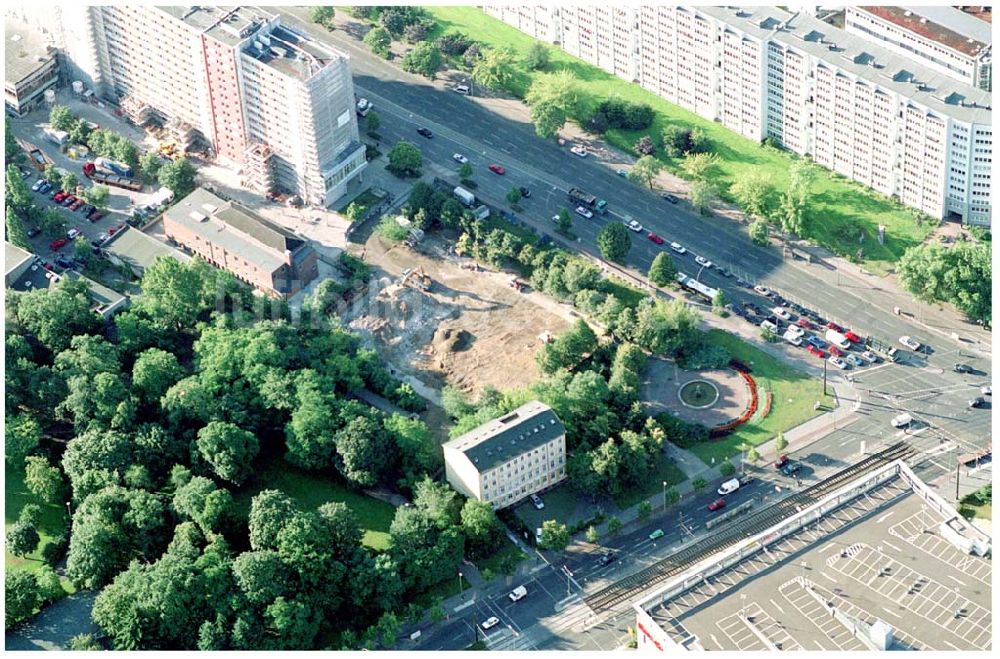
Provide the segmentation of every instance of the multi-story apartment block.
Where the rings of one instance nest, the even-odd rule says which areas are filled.
[[[566,477],[565,429],[551,408],[538,401],[532,401],[499,418],[482,425],[443,445],[447,481],[455,490],[471,498],[489,503],[496,509],[507,507],[531,495],[556,484]]]
[[[597,8],[560,9],[558,30],[564,48],[585,60],[642,85],[667,100],[753,140],[769,139],[826,167],[937,218],[959,217],[964,223],[990,224],[990,169],[992,154],[991,99],[988,92],[905,58],[867,37],[862,38],[805,13],[792,13],[777,7],[693,7],[651,5],[635,8],[635,38],[631,41],[618,31],[609,10]],[[617,66],[614,54],[627,51],[630,42],[636,49],[634,70]]]
[[[54,49],[44,43],[31,28],[8,17],[5,21],[5,110],[13,116],[22,116],[44,103],[44,91],[56,87],[59,77],[59,71]]]
[[[161,218],[166,238],[184,247],[213,265],[229,272],[237,278],[272,297],[285,298],[295,294],[318,275],[317,255],[307,241],[237,203],[226,201],[199,187],[166,211]]]
[[[627,6],[592,6],[564,5],[559,12],[559,32],[562,49],[574,56],[596,65],[611,73],[628,80],[637,80],[636,37],[636,8]]]
[[[364,147],[359,140],[352,80],[346,55],[282,25],[280,15],[255,7],[120,5],[58,8],[50,12],[51,38],[62,48],[73,77],[91,85],[99,95],[120,102],[127,115],[139,124],[154,118],[165,124],[184,147],[204,143],[223,161],[242,168],[246,185],[261,191],[280,190],[300,196],[306,203],[327,206],[346,193],[348,184],[358,178],[366,164]]]
[[[902,7],[882,6],[848,6],[845,11],[844,26],[847,31],[881,45],[891,51],[917,61],[922,66],[970,85],[990,91],[992,86],[991,74],[992,60],[991,23],[958,8],[947,6]]]
[[[487,5],[482,7],[486,13],[497,18],[536,39],[553,44],[560,42],[559,27],[560,6],[526,5]]]

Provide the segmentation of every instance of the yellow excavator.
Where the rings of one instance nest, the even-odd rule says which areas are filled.
[[[414,284],[415,286],[424,291],[429,291],[432,284],[432,278],[419,266],[413,269],[408,268],[403,271],[400,281],[400,285]]]

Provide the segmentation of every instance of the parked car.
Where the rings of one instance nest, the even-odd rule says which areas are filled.
[[[39,190],[40,193],[47,194],[53,189],[51,184],[47,181],[43,181],[41,186]]]
[[[670,249],[679,254],[684,254],[688,251],[683,246],[676,242],[670,242]]]
[[[708,505],[708,511],[716,511],[720,510],[726,506],[726,500],[722,498],[718,498]]]
[[[661,196],[670,203],[673,204],[678,204],[679,198],[674,195],[669,193],[666,193]]]
[[[839,348],[836,345],[830,344],[828,350],[831,355],[838,357],[843,357],[845,353]]]
[[[826,327],[833,330],[837,332],[843,333],[843,328],[834,322],[830,321],[831,322],[826,323]]]
[[[571,148],[571,152],[580,157],[587,157],[588,153],[587,149],[584,147],[579,145]]]
[[[664,239],[655,233],[654,232],[650,232],[647,237],[651,241],[658,245],[664,244]]]
[[[865,351],[860,353],[860,357],[866,361],[871,364],[877,363],[879,361],[879,357],[875,353],[871,351]]]
[[[74,263],[73,259],[70,258],[65,255],[60,255],[56,260],[56,264],[65,269],[71,267]]]
[[[575,207],[575,212],[579,215],[587,219],[591,219],[593,216],[593,212],[586,208],[582,206]]]
[[[861,367],[867,365],[867,362],[861,359],[853,353],[850,353],[844,356],[844,360],[854,367]]]
[[[634,232],[638,233],[643,231],[643,228],[641,224],[635,220],[630,220],[626,226]]]
[[[536,494],[531,494],[530,499],[535,509],[540,510],[544,509],[544,503],[542,499]]]
[[[972,398],[968,403],[968,407],[972,409],[984,406],[986,402],[984,398],[980,397]]]
[[[893,417],[890,422],[894,428],[904,428],[910,426],[913,422],[913,417],[909,414],[903,413]]]
[[[67,233],[67,239],[72,240],[79,236],[81,232],[77,229],[75,228],[71,228]]]
[[[920,350],[921,344],[909,336],[903,336],[899,338],[899,342],[906,347],[914,351]]]
[[[657,529],[650,533],[648,537],[651,540],[655,540],[664,536],[665,534],[662,529]]]
[[[67,193],[61,191],[57,191],[52,197],[52,199],[55,203],[60,204],[67,198]]]
[[[62,206],[67,207],[76,202],[77,198],[72,195],[67,195],[61,203]]]
[[[453,91],[459,94],[464,95],[469,95],[471,92],[469,85],[457,85],[453,87]]]
[[[107,233],[109,236],[113,236],[119,229],[116,227],[112,227],[108,229]]]
[[[98,212],[92,214],[88,219],[92,222],[96,222],[103,218],[106,214],[100,211],[96,211]]]
[[[807,351],[811,354],[819,358],[823,359],[827,357],[826,353],[822,350],[811,344],[807,346]]]
[[[862,344],[863,342],[862,338],[851,330],[845,330],[843,333],[846,338],[850,341],[855,344]]]
[[[779,307],[774,307],[771,311],[776,315],[786,321],[790,321],[792,317],[788,310],[783,307],[777,306]]]
[[[95,208],[92,204],[84,204],[78,209],[85,217],[89,215]]]
[[[483,628],[481,629],[487,630],[492,628],[499,624],[499,619],[495,616],[491,616],[486,620],[479,624]]]
[[[517,587],[508,594],[508,598],[509,598],[511,602],[516,602],[525,597],[528,593],[525,586],[522,585]]]
[[[41,229],[37,226],[33,226],[26,230],[28,238],[33,238],[41,233]]]
[[[795,337],[800,337],[804,336],[805,332],[802,328],[796,325],[790,325],[786,331],[786,334],[790,334]]]
[[[953,368],[954,372],[959,373],[967,374],[968,373],[972,373],[974,369],[969,364],[958,363],[960,364],[955,364]]]
[[[31,187],[32,191],[36,191],[36,192],[40,191],[42,185],[46,182],[45,179],[40,179],[34,183]]]
[[[621,169],[617,169],[616,172],[617,175],[624,178],[627,178],[628,174],[627,170]]]
[[[816,336],[811,336],[806,338],[806,342],[813,346],[817,348],[822,349],[826,348],[826,342],[822,339]]]
[[[505,175],[505,169],[501,166],[499,164],[491,163],[488,167],[489,170],[498,175]]]
[[[772,295],[772,291],[765,286],[761,285],[754,286],[754,290],[758,293],[766,297],[770,297]]]
[[[615,560],[613,552],[606,552],[599,558],[599,566],[605,567],[611,564]]]
[[[837,356],[832,354],[827,361],[839,369],[844,370],[848,368],[848,364]]]
[[[990,397],[992,393],[992,389],[991,385],[983,385],[980,389],[980,393],[984,395],[989,395]]]
[[[531,190],[526,187],[522,186],[518,188],[523,198],[530,198],[531,196]]]
[[[774,466],[775,468],[780,470],[783,467],[789,462],[789,458],[787,454],[783,454],[775,461]]]
[[[68,240],[60,238],[52,241],[49,244],[50,249],[54,251],[58,251],[68,243]]]
[[[462,154],[456,152],[453,156],[453,160],[461,164],[465,164],[469,162],[468,158]]]
[[[801,463],[796,461],[788,460],[780,469],[781,473],[787,476],[791,476],[800,471],[801,469]]]
[[[806,318],[801,317],[796,321],[795,325],[801,328],[806,330],[810,330],[814,328],[813,324]]]
[[[702,256],[696,256],[695,259],[696,263],[704,267],[708,268],[712,268],[712,262],[704,257]]]
[[[433,132],[429,129],[425,127],[421,127],[417,129],[417,133],[422,136],[429,139],[433,137]]]
[[[72,203],[68,208],[72,211],[78,211],[84,204],[83,200],[78,199]]]

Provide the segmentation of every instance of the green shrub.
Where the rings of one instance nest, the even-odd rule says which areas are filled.
[[[732,462],[728,460],[724,460],[720,466],[719,471],[721,476],[725,477],[730,476],[735,473],[736,469]]]
[[[725,347],[711,344],[704,344],[684,357],[681,366],[686,369],[695,370],[722,368],[727,366],[731,358],[731,354]]]
[[[376,230],[378,234],[390,241],[398,242],[407,238],[408,230],[397,223],[395,217],[391,216],[386,216],[378,224]]]
[[[699,477],[692,481],[692,486],[695,491],[699,491],[703,489],[707,485],[707,481],[703,478]]]

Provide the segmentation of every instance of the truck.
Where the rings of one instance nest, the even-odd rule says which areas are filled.
[[[828,329],[825,334],[826,340],[832,344],[843,350],[850,349],[851,343],[845,335],[833,329]]]
[[[43,132],[47,139],[58,146],[63,146],[68,142],[69,134],[65,131],[57,130],[51,127],[43,128]]]
[[[604,199],[599,199],[595,196],[577,188],[570,188],[568,195],[569,199],[574,203],[591,207],[603,214],[607,214],[607,203]]]
[[[83,167],[84,175],[93,181],[93,182],[126,189],[134,191],[138,191],[142,189],[142,184],[135,180],[108,173],[97,169],[94,163],[88,162]]]
[[[133,176],[133,172],[130,166],[103,157],[99,157],[94,160],[95,167],[105,170],[112,174],[122,177],[129,178]]]
[[[40,172],[44,172],[47,167],[53,164],[51,160],[38,148],[33,148],[28,152],[35,166]]]
[[[474,195],[468,190],[460,186],[454,188],[453,195],[467,207],[472,208],[475,204],[476,200]]]

